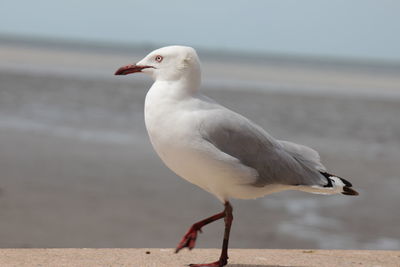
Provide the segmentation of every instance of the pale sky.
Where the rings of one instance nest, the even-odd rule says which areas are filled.
[[[394,61],[400,62],[400,0],[242,0],[238,1],[214,0],[192,1],[188,0],[148,1],[119,0],[115,1],[74,0],[64,1],[57,0],[13,1],[0,1],[0,34],[13,34],[68,39],[139,44],[150,43],[163,45],[180,44],[203,48],[238,51],[340,57]]]

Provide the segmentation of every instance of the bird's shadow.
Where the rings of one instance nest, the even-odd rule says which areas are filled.
[[[295,266],[279,265],[268,265],[252,264],[228,264],[227,267],[298,267],[300,266]]]

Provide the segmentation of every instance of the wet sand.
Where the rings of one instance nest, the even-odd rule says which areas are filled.
[[[154,153],[146,135],[143,119],[143,100],[151,82],[147,79],[134,79],[95,78],[105,70],[94,74],[76,73],[69,67],[68,76],[53,70],[57,67],[32,71],[32,66],[25,65],[22,71],[12,68],[6,69],[3,62],[0,74],[0,247],[170,247],[175,245],[190,225],[195,221],[220,211],[223,207],[214,197],[179,178],[166,168]],[[228,86],[215,87],[217,83],[206,83],[204,93],[258,123],[275,137],[308,145],[320,151],[324,163],[329,170],[349,179],[362,194],[358,197],[312,195],[299,192],[285,192],[255,200],[241,201],[233,200],[235,219],[232,232],[232,248],[400,249],[400,215],[398,211],[400,180],[400,98],[396,97],[396,83],[381,86],[385,92],[395,92],[389,96],[381,97],[355,90],[350,94],[340,91],[336,94],[310,91],[281,91],[274,85],[266,85],[270,90],[261,91],[258,84],[253,88],[236,86],[234,91]],[[198,242],[199,247],[219,247],[222,236],[222,222],[206,227]],[[398,75],[376,73],[378,80],[386,75],[388,81],[396,81]],[[337,78],[341,89],[346,88],[346,82]],[[379,85],[372,83],[370,87],[380,91]],[[296,80],[287,82],[294,86]]]

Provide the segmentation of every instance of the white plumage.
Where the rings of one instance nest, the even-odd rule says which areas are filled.
[[[177,251],[185,247],[193,248],[197,233],[203,225],[224,217],[226,225],[223,252],[219,261],[208,265],[193,265],[197,266],[223,266],[227,261],[227,245],[232,214],[232,208],[228,202],[230,198],[248,199],[260,197],[270,193],[286,190],[298,190],[321,194],[332,194],[341,193],[349,195],[356,195],[349,182],[326,172],[326,168],[321,164],[319,154],[311,148],[290,142],[276,140],[260,127],[246,118],[222,106],[200,93],[201,78],[201,70],[198,56],[193,48],[180,46],[171,46],[155,50],[135,65],[130,65],[120,68],[115,74],[121,75],[137,72],[142,72],[151,75],[155,81],[146,96],[145,105],[145,123],[153,147],[165,164],[179,176],[213,194],[226,205],[223,213],[217,214],[193,225],[179,245]]]

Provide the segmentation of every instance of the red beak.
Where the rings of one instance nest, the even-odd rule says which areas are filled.
[[[118,69],[115,73],[115,75],[125,75],[133,73],[140,72],[144,69],[147,68],[155,68],[151,66],[143,66],[135,65],[129,64],[131,65],[124,66]]]

